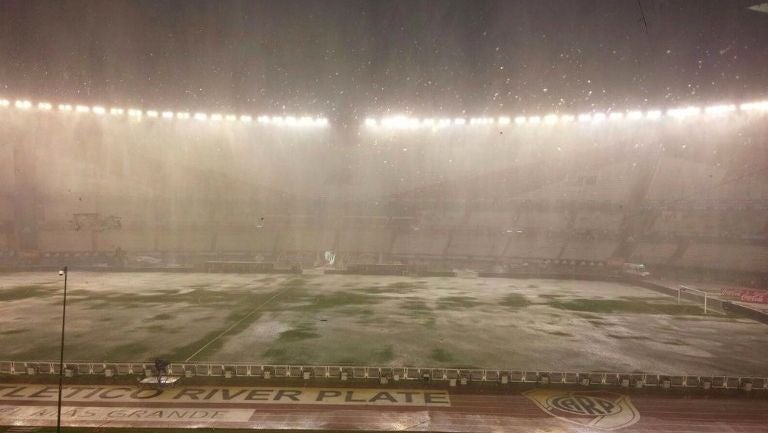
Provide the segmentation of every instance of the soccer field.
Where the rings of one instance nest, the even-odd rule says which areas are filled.
[[[117,361],[143,361],[160,357],[176,361],[210,361],[286,364],[348,364],[378,366],[450,366],[545,370],[560,370],[751,375],[765,374],[764,360],[768,358],[768,336],[765,325],[747,319],[717,314],[704,315],[700,305],[676,305],[675,299],[643,288],[618,283],[560,280],[473,278],[427,278],[333,275],[259,275],[151,273],[100,273],[70,272],[68,296],[66,360]],[[58,359],[62,280],[54,273],[19,273],[0,275],[0,360],[29,361]]]

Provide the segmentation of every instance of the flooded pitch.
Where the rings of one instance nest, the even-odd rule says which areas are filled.
[[[765,325],[743,318],[713,314],[705,315],[699,305],[677,305],[674,299],[646,289],[617,283],[527,279],[438,278],[326,275],[258,275],[71,272],[68,295],[66,359],[73,360],[116,361],[141,361],[161,357],[176,361],[257,362],[283,364],[348,364],[390,366],[449,366],[547,370],[607,371],[699,374],[764,375],[764,360],[768,355],[768,336]],[[19,273],[0,276],[0,359],[24,361],[57,359],[58,353],[62,281],[53,273]]]

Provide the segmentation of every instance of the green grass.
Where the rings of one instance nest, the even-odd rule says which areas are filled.
[[[310,325],[302,325],[297,328],[281,332],[278,338],[278,342],[283,343],[287,343],[299,341],[316,338],[321,336],[315,332],[315,328]]]
[[[421,325],[428,329],[435,329],[436,327],[436,317],[433,315],[428,315],[421,323]]]
[[[669,302],[670,298],[669,296],[621,296],[616,299],[632,301],[646,302],[650,301],[654,301]]]
[[[146,345],[140,342],[133,342],[114,347],[105,352],[101,359],[108,361],[133,360],[139,359],[144,357],[143,354],[149,349]]]
[[[55,359],[58,357],[59,351],[58,346],[49,346],[38,344],[30,345],[29,348],[20,353],[14,355],[14,359],[21,359],[31,361],[42,361]]]
[[[391,289],[413,289],[418,288],[414,284],[407,282],[396,282],[389,284],[387,287]],[[425,281],[419,281],[419,283],[425,283]]]
[[[558,294],[537,294],[537,298],[538,297],[543,299],[554,300],[567,297],[566,295]]]
[[[319,311],[346,306],[357,305],[370,305],[378,303],[384,300],[385,298],[362,293],[348,292],[341,291],[325,295],[312,295],[308,293],[298,299],[308,303],[305,305],[296,307],[296,309],[308,311]]]
[[[552,307],[565,310],[608,314],[617,313],[640,314],[683,315],[704,315],[703,308],[695,305],[662,303],[623,300],[617,299],[572,299],[570,300],[553,300],[548,303]]]
[[[438,362],[450,362],[454,360],[454,357],[448,352],[440,348],[436,348],[432,350],[429,358]]]
[[[182,331],[177,328],[161,324],[152,324],[145,326],[141,327],[140,329],[148,331],[157,333],[161,332],[166,334],[171,333],[179,333]]]
[[[626,340],[636,340],[641,341],[652,340],[651,338],[646,336],[640,335],[626,335],[612,334],[608,333],[607,336],[608,337],[615,339]]]
[[[421,300],[407,300],[400,303],[401,308],[408,310],[419,311],[431,311],[431,309],[425,301]]]
[[[288,351],[284,348],[275,347],[271,347],[261,354],[275,363],[283,363],[284,361],[289,359]]]
[[[526,296],[519,294],[513,293],[505,296],[499,303],[499,305],[515,308],[520,308],[525,307],[531,304],[531,303]]]
[[[372,362],[379,362],[383,363],[388,362],[394,359],[394,348],[390,345],[382,349],[377,350],[372,353]]]
[[[608,337],[621,340],[647,341],[657,342],[658,343],[670,345],[681,346],[690,345],[686,342],[678,339],[672,340],[655,340],[651,337],[640,335],[628,335],[610,334],[606,334]]]
[[[470,308],[483,304],[477,301],[477,298],[472,297],[468,296],[449,296],[447,297],[442,297],[437,300],[437,309],[446,310],[454,310],[461,309]]]
[[[216,340],[195,356],[194,360],[199,360],[207,354],[216,352],[221,349],[228,337],[235,335],[247,329],[253,324],[260,319],[262,312],[276,308],[273,304],[263,304],[271,299],[274,304],[281,301],[281,297],[273,298],[281,292],[275,291],[265,293],[253,294],[243,297],[230,314],[221,328],[213,330],[196,340],[176,348],[172,351],[161,355],[160,357],[174,361],[180,361],[185,360],[224,331],[235,323],[238,323],[224,335]],[[264,305],[260,311],[253,311],[258,307]]]
[[[611,326],[611,323],[606,321],[600,320],[588,320],[589,323],[596,327],[604,327]]]
[[[738,321],[744,319],[730,313],[722,314],[717,312],[713,312],[710,310],[709,314],[702,316],[682,316],[674,317],[675,320],[694,321],[722,321],[724,322],[733,320]]]
[[[193,358],[198,361],[220,350],[229,338],[247,329],[260,319],[263,313],[284,311],[290,303],[290,309],[295,311],[316,312],[343,307],[356,307],[379,303],[387,297],[349,291],[336,292],[322,295],[314,295],[305,278],[292,278],[280,283],[277,289],[269,292],[256,292],[244,290],[213,290],[201,286],[187,287],[188,293],[178,293],[174,290],[161,290],[143,294],[123,293],[106,293],[79,289],[74,291],[74,301],[84,303],[87,309],[138,308],[149,304],[184,303],[222,309],[230,313],[222,322],[218,316],[201,318],[200,321],[213,320],[221,324],[198,338],[154,356],[175,361],[184,361],[208,343],[206,348]],[[148,348],[140,344],[127,344],[107,349],[106,359],[140,359],[146,357]],[[313,327],[300,326],[295,329],[282,332],[276,340],[276,344],[293,343],[320,337]],[[150,322],[170,320],[173,316],[166,313],[160,313],[150,318],[145,329],[162,332],[164,328],[163,324]],[[28,353],[29,359],[39,359],[50,357],[47,350],[42,350],[37,353]],[[371,316],[373,310],[365,309],[356,313],[366,317]],[[270,357],[283,358],[278,345]],[[217,337],[235,323],[238,323],[224,335]],[[259,311],[254,310],[261,305]]]
[[[421,287],[417,284],[406,282],[396,282],[383,286],[377,286],[361,289],[361,291],[372,294],[407,294],[423,288],[423,284]]]
[[[601,320],[604,318],[602,317],[597,315],[586,313],[576,313],[577,316],[581,318],[592,320]]]
[[[48,287],[41,285],[30,285],[26,286],[18,286],[5,289],[0,289],[0,302],[9,301],[14,301],[35,298],[37,299],[57,295],[59,290],[58,288]]]
[[[139,308],[148,305],[186,303],[192,305],[216,306],[225,307],[237,305],[253,296],[253,292],[244,290],[212,290],[208,288],[195,287],[185,293],[172,289],[155,290],[143,293],[105,293],[100,291],[77,289],[70,291],[72,298],[71,302],[75,304],[85,304],[90,309],[129,308]]]
[[[566,332],[560,331],[544,331],[548,334],[556,336],[570,337],[574,336],[571,334]]]

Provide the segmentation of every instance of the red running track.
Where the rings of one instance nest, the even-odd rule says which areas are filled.
[[[179,420],[159,422],[149,419],[130,419],[125,417],[109,419],[66,418],[64,424],[72,426],[137,427],[219,427],[261,429],[386,430],[458,432],[527,432],[554,433],[619,431],[624,432],[730,433],[768,432],[768,398],[760,394],[732,397],[714,393],[707,396],[688,396],[669,393],[635,394],[606,393],[598,391],[544,389],[522,394],[474,394],[450,391],[450,406],[377,406],[285,404],[262,404],[250,402],[132,402],[88,401],[66,402],[65,411],[74,409],[89,410],[120,411],[121,416],[141,408],[152,411],[193,406],[197,409],[235,411],[246,416],[238,420]],[[18,400],[0,397],[0,424],[15,425],[51,425],[55,423],[55,401]],[[15,417],[8,412],[14,407],[32,411],[41,409],[49,411],[37,417]],[[537,405],[535,397],[536,393],[545,409]]]

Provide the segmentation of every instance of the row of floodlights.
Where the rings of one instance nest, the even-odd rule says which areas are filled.
[[[585,123],[599,123],[605,121],[630,120],[657,120],[665,117],[683,120],[701,115],[716,116],[724,116],[738,111],[747,112],[768,112],[768,101],[756,101],[739,105],[731,104],[715,105],[704,108],[693,106],[669,109],[665,112],[658,110],[618,112],[614,111],[608,113],[596,112],[577,115],[565,114],[550,114],[542,116],[497,117],[467,118],[428,118],[422,119],[405,116],[385,117],[381,119],[366,118],[364,124],[369,127],[380,127],[394,129],[439,128],[468,125],[511,125],[566,124],[574,122]],[[249,123],[255,120],[249,115],[195,113],[118,108],[114,107],[108,109],[102,106],[94,106],[63,104],[54,105],[46,102],[33,103],[27,100],[17,100],[12,104],[8,99],[0,99],[0,108],[14,107],[20,110],[36,109],[42,111],[58,110],[60,112],[91,113],[97,115],[126,116],[139,120],[143,118],[153,118],[207,121],[215,122],[220,121]],[[257,116],[256,123],[292,126],[328,126],[328,118],[305,116],[301,117],[289,116]]]
[[[768,101],[760,101],[742,104],[738,106],[734,104],[715,105],[704,108],[693,106],[669,109],[665,112],[661,110],[635,111],[620,112],[616,111],[605,113],[599,112],[576,115],[566,114],[551,114],[543,116],[527,116],[489,118],[491,117],[475,118],[443,118],[439,119],[429,118],[422,119],[405,116],[399,116],[385,117],[380,119],[368,118],[363,122],[366,126],[374,128],[378,127],[396,129],[439,128],[468,125],[508,125],[512,124],[521,125],[532,125],[545,124],[549,125],[575,123],[600,123],[606,121],[631,120],[656,120],[666,117],[679,120],[683,120],[702,115],[717,117],[740,111],[745,112],[768,112]]]
[[[259,116],[255,118],[249,115],[221,114],[216,113],[212,114],[200,112],[195,113],[185,112],[164,111],[133,109],[126,109],[114,107],[108,108],[99,105],[94,106],[63,104],[54,105],[47,102],[40,102],[35,104],[27,100],[18,100],[13,103],[6,99],[0,99],[0,108],[7,108],[12,106],[20,110],[29,110],[52,111],[56,110],[63,113],[76,113],[100,115],[125,116],[138,120],[145,118],[160,118],[168,120],[176,119],[183,120],[193,119],[198,121],[227,122],[236,122],[249,123],[255,121],[259,123],[276,125],[322,127],[328,125],[328,120],[323,117],[315,117],[305,116],[301,117],[291,116]]]

